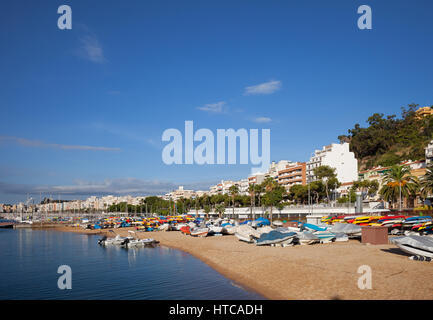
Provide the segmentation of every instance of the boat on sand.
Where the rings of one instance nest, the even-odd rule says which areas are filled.
[[[391,239],[392,244],[393,243],[403,251],[412,255],[433,258],[433,238],[425,236],[413,235],[408,236],[396,237]]]
[[[202,237],[206,237],[208,234],[209,230],[210,229],[205,227],[203,228],[195,228],[190,231],[190,235],[193,236]]]
[[[261,234],[260,238],[256,240],[256,245],[260,246],[261,245],[269,245],[284,242],[290,239],[292,239],[298,234],[295,232],[282,232],[275,230],[273,230],[268,233],[265,233]]]

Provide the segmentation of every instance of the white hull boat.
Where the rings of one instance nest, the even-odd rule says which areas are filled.
[[[235,235],[240,241],[243,241],[249,243],[253,243],[254,241],[252,237],[250,236],[252,235],[236,232]]]
[[[234,235],[236,233],[237,229],[237,227],[235,226],[228,226],[224,227],[224,230],[223,230],[225,234],[230,235]]]
[[[222,232],[224,228],[219,226],[210,226],[209,228],[209,232],[216,233],[222,233]]]
[[[277,227],[282,227],[283,225],[284,224],[280,221],[273,221],[273,223],[272,224]]]
[[[170,227],[170,225],[168,224],[163,224],[157,228],[159,229],[157,230],[164,231],[168,231]]]
[[[298,241],[301,245],[309,245],[320,242],[320,239],[312,233],[308,231],[301,231],[303,232],[298,232],[296,237]]]
[[[174,228],[176,229],[174,230],[180,231],[182,227],[187,226],[187,224],[181,223],[177,224]]]
[[[191,236],[204,237],[208,236],[209,228],[196,228],[192,230],[191,229],[190,234]]]

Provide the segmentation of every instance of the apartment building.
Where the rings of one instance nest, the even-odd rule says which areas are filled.
[[[424,106],[426,107],[421,107],[415,111],[417,117],[420,118],[427,116],[433,115],[433,108],[428,106]]]
[[[307,181],[307,177],[306,164],[305,162],[294,162],[296,163],[291,162],[286,165],[283,169],[278,171],[278,183],[284,186],[288,190],[294,185],[299,184],[306,185]]]
[[[267,173],[257,173],[248,177],[248,183],[251,184],[261,184],[266,178],[268,176]]]
[[[314,169],[320,166],[326,165],[334,168],[338,179],[342,183],[351,182],[357,180],[358,176],[358,164],[356,159],[354,153],[349,151],[349,143],[344,143],[338,144],[334,143],[323,147],[321,150],[315,150],[314,154],[306,164],[307,178],[308,183],[317,179],[314,174]]]

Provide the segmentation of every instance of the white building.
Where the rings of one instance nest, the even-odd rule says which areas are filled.
[[[185,190],[183,186],[179,186],[177,190],[175,190],[170,193],[166,195],[170,199],[174,201],[176,201],[182,198],[187,199],[194,197],[195,197],[196,193],[192,190]]]
[[[336,144],[335,143],[323,147],[322,150],[315,150],[314,154],[307,163],[307,181],[310,182],[316,179],[313,170],[320,166],[326,165],[336,169],[337,178],[341,184],[358,180],[358,163],[354,153],[349,151],[349,143]]]
[[[428,145],[425,149],[425,151],[426,165],[430,165],[433,164],[433,140],[431,141],[430,141]]]
[[[248,187],[249,189],[249,184],[248,179],[240,179],[236,184],[238,185],[239,189],[239,194],[243,195],[247,195],[249,194]]]

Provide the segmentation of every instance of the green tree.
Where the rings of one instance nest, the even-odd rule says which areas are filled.
[[[352,187],[352,190],[361,192],[363,196],[368,195],[373,195],[378,191],[379,185],[379,184],[377,180],[360,180],[354,182]]]
[[[308,185],[305,185],[298,184],[291,186],[289,190],[289,198],[295,201],[299,204],[305,204],[308,200]]]
[[[324,184],[325,188],[326,197],[329,203],[330,199],[329,195],[329,191],[337,188],[340,184],[335,173],[336,169],[326,165],[322,165],[313,169],[314,174],[318,180],[319,179]]]

